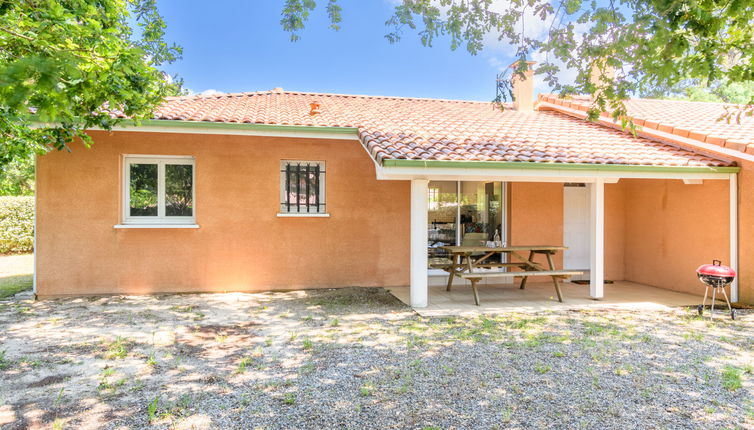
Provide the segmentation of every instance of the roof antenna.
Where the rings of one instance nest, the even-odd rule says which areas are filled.
[[[496,96],[493,102],[493,106],[501,110],[505,110],[504,103],[513,100],[513,87],[511,78],[508,76],[511,72],[511,68],[506,68],[497,75],[496,80]]]

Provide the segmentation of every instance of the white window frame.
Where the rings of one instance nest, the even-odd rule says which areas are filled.
[[[153,155],[123,155],[123,168],[122,199],[123,204],[122,221],[123,225],[194,225],[196,221],[196,173],[195,158],[191,156]],[[130,216],[130,168],[131,164],[154,164],[158,165],[157,192],[158,216]],[[192,165],[192,216],[165,216],[165,168],[166,164],[177,165]]]
[[[302,217],[326,217],[330,215],[327,212],[326,185],[327,170],[325,161],[307,160],[289,160],[280,160],[280,196],[278,204],[279,209],[278,214],[279,217],[293,217],[297,216]],[[321,171],[319,181],[319,190],[320,202],[322,209],[318,207],[316,212],[307,212],[303,207],[300,211],[293,207],[289,210],[283,207],[286,197],[286,178],[285,169],[287,165],[293,163],[298,163],[314,165],[318,165]]]

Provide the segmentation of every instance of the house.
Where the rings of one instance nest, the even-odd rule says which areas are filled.
[[[444,273],[431,268],[430,260],[439,256],[437,245],[459,243],[471,231],[491,239],[495,233],[510,244],[566,244],[570,248],[556,259],[556,266],[587,270],[592,298],[603,297],[603,279],[626,280],[672,290],[696,293],[703,291],[695,274],[696,266],[718,258],[737,268],[740,276],[730,289],[734,300],[754,303],[754,240],[754,180],[754,123],[747,117],[741,125],[718,122],[721,104],[644,100],[631,100],[628,107],[640,129],[635,137],[605,116],[595,123],[584,120],[587,101],[534,94],[531,76],[515,82],[517,101],[502,112],[486,102],[292,92],[279,89],[261,92],[168,98],[152,120],[111,131],[92,130],[93,148],[74,143],[72,152],[53,152],[37,159],[37,231],[35,292],[40,298],[70,295],[215,291],[249,291],[348,286],[410,286],[412,306],[427,306],[429,284],[443,281]]]

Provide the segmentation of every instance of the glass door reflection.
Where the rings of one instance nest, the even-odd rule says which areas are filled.
[[[449,262],[447,252],[438,247],[447,245],[455,245],[458,240],[457,218],[458,214],[458,183],[454,181],[430,181],[428,187],[428,249],[429,267],[439,267]]]
[[[428,187],[428,262],[430,268],[440,268],[450,263],[447,253],[439,247],[447,245],[483,246],[497,237],[504,241],[504,232],[503,225],[505,220],[504,189],[502,182],[466,181],[430,181]]]

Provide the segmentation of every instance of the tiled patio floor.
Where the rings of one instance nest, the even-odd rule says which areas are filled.
[[[525,290],[520,290],[517,285],[479,285],[480,306],[475,306],[470,286],[462,285],[454,286],[451,292],[446,292],[444,286],[429,286],[429,307],[414,309],[422,316],[498,314],[514,311],[534,311],[568,309],[602,308],[659,309],[682,306],[697,305],[701,303],[703,297],[625,281],[617,281],[613,284],[606,284],[604,298],[600,300],[594,300],[589,297],[589,286],[565,282],[561,286],[565,303],[558,302],[552,283],[529,283]],[[400,300],[408,304],[410,292],[408,287],[390,288],[391,293]],[[700,284],[700,294],[705,290]]]

